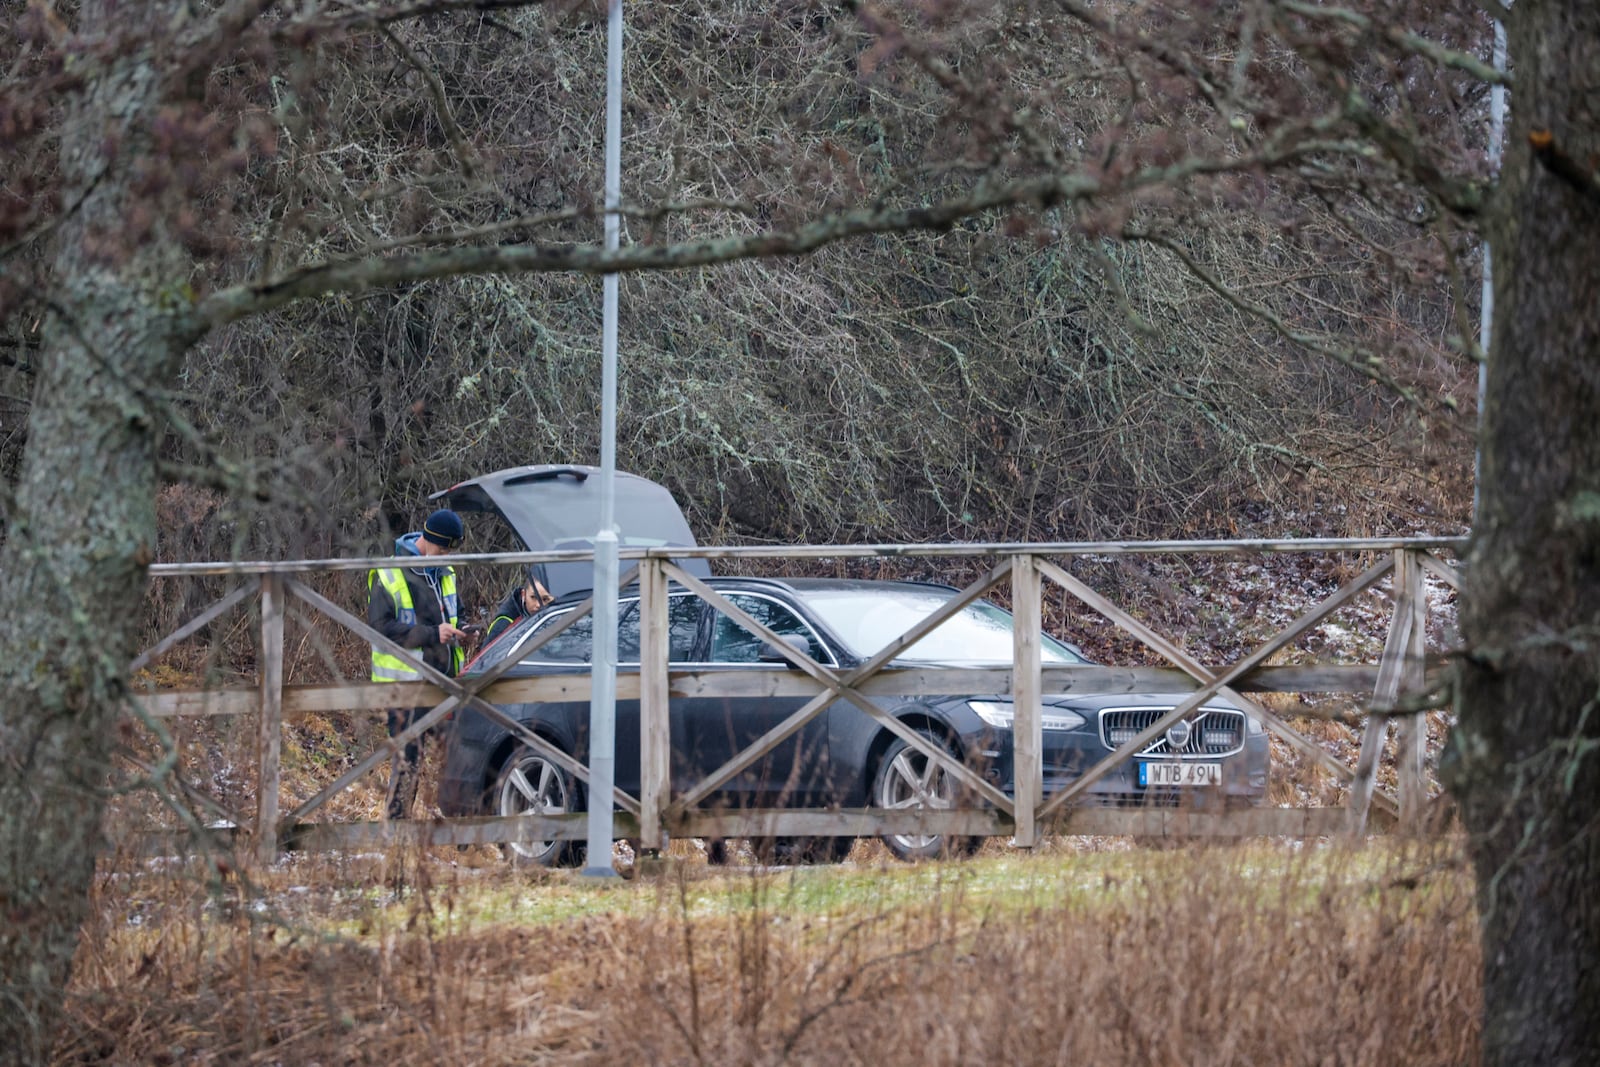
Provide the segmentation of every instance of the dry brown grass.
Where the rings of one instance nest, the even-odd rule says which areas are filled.
[[[706,868],[689,842],[674,846],[675,865],[664,878],[599,888],[564,874],[516,875],[474,853],[321,858],[258,873],[248,891],[234,875],[210,889],[195,876],[140,868],[107,876],[80,956],[73,1029],[59,1049],[58,1063],[374,1063],[681,1062],[1235,1064],[1463,1064],[1477,1057],[1478,965],[1470,878],[1453,843],[1282,844],[1144,851],[1113,841],[1053,843],[1030,857],[992,846],[971,863],[911,868],[880,862],[881,850],[863,844],[842,868],[792,871]]]

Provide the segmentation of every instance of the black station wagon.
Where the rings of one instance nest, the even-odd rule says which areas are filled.
[[[958,801],[957,779],[846,700],[839,700],[706,799],[706,807],[830,808],[948,808]],[[947,586],[847,580],[712,578],[704,559],[686,559],[680,565],[819,663],[847,670],[867,660],[958,593]],[[1220,699],[1197,710],[1088,790],[1082,803],[1218,805],[1261,802],[1268,779],[1268,737],[1244,712]],[[500,725],[468,709],[453,722],[438,799],[446,816],[560,814],[584,809],[582,785]],[[599,523],[598,471],[590,466],[546,465],[510,468],[459,483],[433,497],[460,512],[500,518],[526,550],[589,548]],[[1064,787],[1174,706],[1173,696],[1046,695],[1043,709],[1045,793]],[[805,704],[800,696],[673,698],[670,709],[672,791],[691,788]],[[1012,706],[1008,694],[952,697],[874,697],[880,707],[948,749],[999,789],[1012,790]],[[772,672],[790,669],[778,651],[691,593],[677,588],[669,596],[669,658],[674,669],[708,672]],[[1012,616],[995,605],[978,600],[921,639],[890,666],[1009,666],[1013,656]],[[672,494],[655,482],[618,472],[614,514],[623,545],[694,547],[692,534]],[[593,570],[588,562],[542,566],[535,574],[558,599],[502,633],[468,665],[466,675],[484,672],[527,644],[523,638],[562,619],[586,598]],[[508,705],[504,712],[581,762],[587,763],[588,700]],[[508,670],[508,678],[581,672],[589,667],[593,618],[583,618]],[[616,701],[615,783],[632,794],[640,788],[639,701]],[[897,856],[914,859],[970,849],[975,840],[895,834],[883,838]],[[637,592],[619,598],[618,670],[637,671],[639,628]],[[544,864],[575,863],[581,854],[578,842],[534,841],[507,847],[514,861]],[[797,860],[839,858],[850,848],[850,838],[771,843]],[[1088,662],[1075,648],[1044,636],[1040,655],[1046,666]]]
[[[890,733],[855,705],[841,698],[705,800],[709,808],[941,808],[955,805],[961,785],[938,764]],[[948,586],[854,580],[713,578],[708,583],[728,600],[822,664],[847,669],[857,666],[959,593]],[[1268,736],[1242,710],[1218,700],[1198,709],[1084,793],[1085,804],[1231,806],[1261,802],[1268,784]],[[560,813],[584,809],[581,783],[497,724],[468,709],[455,721],[438,797],[445,815]],[[1042,712],[1046,796],[1066,785],[1176,705],[1174,696],[1045,695]],[[703,696],[674,698],[669,705],[673,792],[688,790],[801,707],[806,697]],[[872,697],[878,706],[946,747],[997,787],[1012,791],[1012,705],[1008,694],[954,697]],[[674,670],[758,672],[785,671],[790,665],[762,640],[696,596],[674,587],[669,600],[669,657]],[[1012,618],[1006,611],[981,599],[962,610],[905,651],[891,666],[1002,666],[1013,660]],[[505,713],[584,763],[590,705],[585,701],[505,705]],[[585,617],[527,656],[506,677],[570,673],[588,668],[593,621]],[[485,671],[528,643],[522,637],[557,622],[585,597],[576,591],[502,633],[468,666],[467,675]],[[640,786],[639,701],[617,700],[615,783],[634,794]],[[885,844],[903,860],[967,851],[976,840],[886,833]],[[629,590],[619,599],[618,671],[637,671],[639,640],[638,594]],[[547,864],[576,863],[581,844],[536,840],[507,847],[515,861]],[[853,842],[846,837],[806,843],[777,842],[797,859],[840,859]],[[1076,649],[1045,635],[1041,652],[1045,666],[1088,662]]]

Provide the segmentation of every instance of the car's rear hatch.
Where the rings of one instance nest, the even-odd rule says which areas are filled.
[[[600,526],[601,490],[600,468],[568,465],[538,465],[505,469],[459,483],[431,497],[462,514],[482,513],[500,515],[526,550],[590,549]],[[694,547],[696,542],[677,503],[665,487],[636,475],[616,472],[614,517],[622,547]],[[544,564],[536,569],[550,593],[558,596],[592,587],[593,565],[585,561]],[[702,558],[676,561],[690,574],[709,577],[709,567]]]

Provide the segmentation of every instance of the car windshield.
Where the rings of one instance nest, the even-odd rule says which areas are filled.
[[[804,600],[858,657],[868,658],[944,605],[955,593],[923,588],[850,590],[830,588],[803,591]],[[899,659],[927,663],[964,664],[1013,662],[1013,617],[1002,609],[981,600],[966,607],[916,643]],[[1088,662],[1065,645],[1047,635],[1041,635],[1041,660],[1045,663],[1075,664]]]

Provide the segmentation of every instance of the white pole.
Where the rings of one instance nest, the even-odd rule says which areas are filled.
[[[1478,410],[1479,440],[1474,459],[1474,491],[1472,515],[1475,523],[1478,514],[1481,455],[1481,437],[1487,388],[1488,356],[1491,340],[1493,312],[1492,248],[1486,239],[1483,248],[1483,274],[1480,321],[1480,347],[1485,359],[1479,364],[1478,387]],[[1492,170],[1498,175],[1503,150],[1506,92],[1503,84],[1491,86],[1490,105],[1491,121],[1488,152]],[[1504,74],[1507,64],[1507,40],[1503,20],[1496,20],[1493,60],[1496,71]]]
[[[601,459],[601,521],[595,539],[593,592],[595,597],[589,744],[590,785],[587,824],[587,859],[583,875],[598,878],[618,877],[611,863],[613,839],[613,799],[615,772],[615,678],[617,617],[618,541],[615,526],[615,433],[616,429],[618,276],[612,272],[603,278],[603,345]],[[609,0],[608,24],[605,171],[605,248],[611,252],[619,248],[622,21],[622,0]]]

